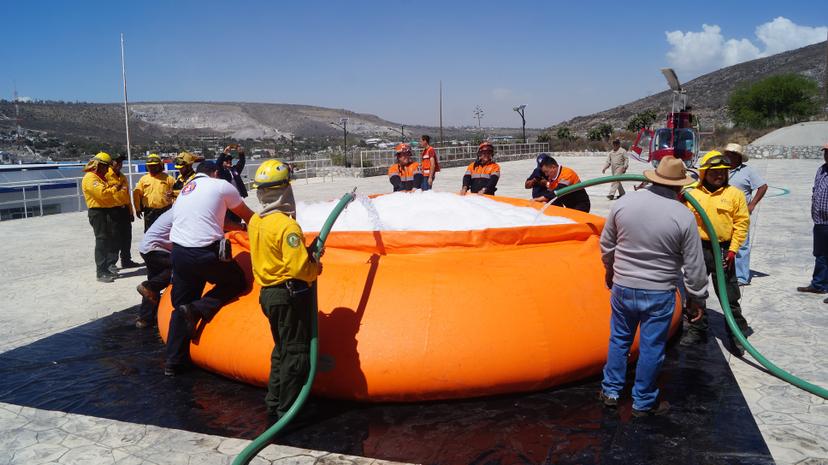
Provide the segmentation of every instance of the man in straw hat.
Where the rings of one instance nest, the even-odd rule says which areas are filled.
[[[734,319],[745,337],[750,334],[750,328],[742,313],[739,301],[741,296],[735,273],[735,260],[737,252],[747,237],[750,221],[745,195],[738,189],[728,184],[729,169],[733,166],[729,157],[716,150],[709,152],[702,157],[699,164],[699,182],[697,187],[688,192],[698,202],[708,217],[715,231],[722,257],[724,272],[725,289]],[[687,205],[695,214],[702,246],[707,273],[712,275],[713,283],[717,282],[718,272],[715,266],[712,243],[701,217],[692,206]],[[708,321],[705,314],[699,321],[692,323],[680,343],[683,347],[707,341]],[[744,354],[744,346],[732,335],[729,325],[724,326],[730,337],[731,347],[735,355],[740,356]],[[721,303],[722,297],[718,287],[714,287]]]
[[[828,142],[822,148],[825,163],[818,168],[815,178],[812,193],[811,215],[814,223],[813,232],[813,254],[815,258],[815,262],[812,280],[808,286],[798,287],[796,291],[820,294],[828,294]],[[828,298],[823,301],[828,304]]]
[[[748,159],[741,145],[734,143],[728,143],[723,154],[731,159],[732,167],[729,176],[729,184],[741,190],[745,195],[749,214],[752,214],[756,207],[764,196],[768,188],[767,184],[758,172],[745,163]],[[750,267],[750,253],[751,247],[749,230],[748,235],[736,254],[735,269],[737,281],[740,286],[749,285],[751,280]]]
[[[615,406],[624,387],[629,351],[636,333],[636,328],[640,326],[640,354],[637,362],[635,383],[632,391],[634,416],[660,415],[670,409],[667,402],[658,402],[657,378],[664,358],[665,347],[676,301],[676,283],[682,278],[687,294],[686,317],[693,322],[702,318],[707,296],[707,279],[699,234],[694,217],[677,199],[683,187],[695,181],[687,175],[683,161],[666,156],[655,170],[648,170],[643,173],[652,184],[647,188],[631,193],[618,200],[611,209],[599,242],[606,273],[606,284],[611,290],[611,330],[607,362],[603,371],[604,376],[599,398],[607,406]]]

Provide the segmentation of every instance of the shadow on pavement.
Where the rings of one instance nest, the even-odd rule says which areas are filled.
[[[598,378],[541,392],[469,400],[407,404],[369,404],[313,399],[290,431],[276,441],[281,444],[375,458],[427,464],[489,465],[528,464],[767,464],[774,463],[724,357],[712,336],[706,345],[679,352],[677,344],[670,345],[660,380],[662,396],[674,406],[665,417],[632,418],[628,388],[617,411],[604,408],[597,402]],[[252,439],[268,426],[263,406],[264,390],[239,383],[196,369],[171,379],[162,375],[163,347],[155,329],[136,330],[133,325],[136,308],[125,310],[0,355],[0,402],[225,436]]]

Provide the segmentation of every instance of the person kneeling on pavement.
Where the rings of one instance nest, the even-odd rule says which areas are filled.
[[[167,210],[154,220],[150,228],[146,231],[141,243],[138,248],[140,254],[146,265],[147,280],[137,286],[137,291],[142,297],[139,315],[135,323],[136,328],[144,328],[156,321],[160,293],[169,286],[172,272],[172,266],[170,256],[172,245],[170,237],[173,221],[173,210]]]
[[[747,236],[750,220],[746,199],[742,191],[728,184],[728,175],[733,163],[729,158],[717,151],[711,151],[704,155],[700,161],[699,178],[698,187],[687,192],[698,202],[712,223],[718,239],[724,268],[726,293],[734,318],[742,333],[747,337],[750,331],[748,324],[743,316],[739,301],[741,296],[735,271],[735,261],[737,253]],[[689,203],[688,207],[695,214],[702,246],[707,273],[712,275],[714,284],[718,279],[711,242],[701,217]],[[706,341],[708,329],[708,320],[706,314],[699,321],[690,324],[680,343],[684,347]],[[725,323],[734,353],[740,356],[744,354],[744,347],[732,334],[729,326]],[[721,304],[722,298],[718,286],[713,286]]]
[[[263,210],[250,219],[248,228],[254,280],[261,286],[260,303],[263,312],[269,321],[275,346],[272,352],[270,377],[265,401],[269,415],[274,418],[282,417],[295,401],[307,376],[310,366],[309,355],[312,319],[316,317],[317,311],[312,286],[322,269],[321,263],[316,262],[306,247],[302,230],[295,220],[295,203],[287,166],[277,160],[267,160],[257,170],[254,183]]]
[[[229,209],[248,223],[253,214],[232,185],[218,178],[218,167],[213,161],[204,161],[197,167],[197,174],[183,185],[179,196],[173,205],[173,222],[170,237],[173,244],[171,256],[173,271],[172,303],[174,307],[170,320],[166,351],[165,375],[173,376],[189,362],[189,343],[200,320],[210,321],[223,305],[235,298],[248,287],[244,273],[229,252],[229,242],[224,239],[224,229],[226,213]],[[215,286],[202,296],[205,286],[209,282]]]
[[[542,153],[538,158],[538,168],[540,176],[526,179],[525,188],[533,188],[533,200],[541,202],[553,201],[552,205],[574,209],[588,213],[591,208],[591,202],[585,189],[576,191],[562,197],[557,197],[555,190],[582,182],[576,172],[568,167],[560,166],[554,158]],[[532,176],[536,176],[534,170]]]

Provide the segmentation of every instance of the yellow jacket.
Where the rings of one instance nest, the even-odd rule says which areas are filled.
[[[257,214],[252,216],[248,226],[251,258],[254,278],[260,286],[271,286],[283,283],[289,279],[296,279],[311,283],[316,280],[319,273],[319,265],[311,259],[306,248],[302,231],[297,222],[287,215],[278,212],[267,215],[263,218]]]
[[[116,183],[111,183],[97,175],[94,171],[86,173],[82,179],[82,189],[86,202],[88,208],[112,208],[118,205],[117,201],[116,194],[120,188],[120,184]]]
[[[732,186],[726,186],[711,193],[702,184],[694,189],[689,190],[690,195],[699,203],[709,217],[720,242],[730,241],[729,250],[736,253],[746,239],[749,229],[750,219],[744,192]],[[702,240],[709,240],[703,221],[692,205],[688,204],[696,219],[700,235]]]
[[[106,175],[107,181],[110,184],[115,184],[119,186],[118,190],[114,193],[116,202],[115,206],[128,206],[131,214],[133,212],[131,202],[130,203],[129,186],[126,176],[122,173],[116,173],[110,168]]]
[[[196,173],[193,173],[186,179],[180,174],[175,178],[172,189],[173,191],[173,200],[178,197],[185,184],[194,177]]]
[[[133,189],[133,199],[136,210],[141,211],[146,208],[159,209],[167,207],[171,205],[173,201],[172,192],[175,179],[162,171],[155,175],[148,173],[141,177]]]

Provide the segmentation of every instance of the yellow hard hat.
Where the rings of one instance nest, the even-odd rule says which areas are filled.
[[[716,149],[705,154],[700,161],[700,170],[715,169],[732,169],[732,162],[729,156],[723,154]]]
[[[99,161],[97,162],[103,163],[108,165],[112,163],[112,159],[110,155],[108,153],[104,152],[100,152],[94,156],[93,159]]]
[[[158,165],[162,164],[162,162],[161,158],[158,154],[152,153],[147,156],[146,166],[147,165]]]
[[[175,168],[179,170],[185,166],[192,165],[194,162],[203,160],[203,157],[200,157],[192,153],[185,151],[178,154],[175,160]]]
[[[255,188],[266,188],[281,187],[289,184],[290,180],[290,171],[288,166],[280,161],[275,159],[269,159],[262,163],[256,171],[253,186]]]

